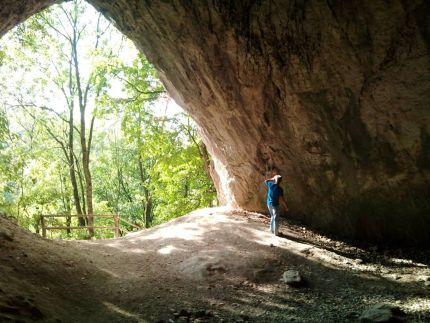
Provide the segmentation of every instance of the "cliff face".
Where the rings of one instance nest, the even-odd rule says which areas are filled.
[[[12,0],[0,0],[0,36],[4,35],[7,31],[15,26],[27,18],[36,13],[46,8],[55,3],[63,2],[59,0],[24,0],[20,1]]]
[[[381,241],[394,241],[414,243],[429,243],[428,226],[430,222],[430,57],[430,2],[423,0],[359,1],[239,1],[212,1],[182,0],[162,1],[90,0],[93,5],[115,21],[118,27],[137,44],[159,71],[165,85],[171,94],[196,120],[213,159],[219,176],[218,191],[227,204],[253,210],[265,210],[263,178],[274,171],[284,174],[284,187],[291,211],[290,216],[299,218],[314,226],[351,237]],[[13,1],[2,1],[0,33],[19,20],[7,18],[8,6],[17,6]],[[19,1],[25,13],[20,20],[51,1]]]

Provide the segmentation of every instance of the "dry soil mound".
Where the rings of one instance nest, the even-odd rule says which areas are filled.
[[[335,322],[356,321],[364,309],[373,304],[384,302],[398,306],[406,313],[404,320],[422,322],[430,320],[428,251],[409,250],[406,258],[404,250],[365,250],[321,236],[303,228],[282,222],[282,238],[269,235],[267,220],[263,215],[221,208],[200,210],[157,227],[131,234],[121,239],[90,241],[48,241],[20,229],[9,220],[0,217],[0,321],[87,322],[236,322],[244,321],[259,322]],[[305,280],[305,285],[299,288],[289,287],[279,280],[285,270],[298,270]]]

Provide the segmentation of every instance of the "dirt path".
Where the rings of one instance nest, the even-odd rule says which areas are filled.
[[[295,225],[283,223],[282,229],[283,237],[274,237],[268,233],[267,218],[258,214],[218,208],[200,210],[157,227],[132,234],[120,239],[89,241],[48,241],[19,229],[8,220],[0,218],[0,321],[27,322],[35,321],[52,322],[293,322],[354,322],[366,306],[383,302],[397,305],[406,313],[405,322],[430,322],[430,290],[426,281],[430,276],[428,250],[364,250],[320,235]],[[298,270],[306,281],[306,287],[292,288],[279,281],[284,270]]]

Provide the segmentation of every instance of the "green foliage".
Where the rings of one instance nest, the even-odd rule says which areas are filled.
[[[5,61],[6,54],[3,50],[0,50],[0,66],[3,65],[4,59]]]
[[[206,173],[202,171],[204,168],[203,161],[199,155],[198,148],[189,144],[189,147],[176,149],[168,158],[161,158],[159,162],[154,169],[160,176],[153,189],[157,197],[157,213],[156,222],[160,223],[177,216],[179,209],[182,215],[198,208],[210,205],[214,199],[212,183],[208,181]]]
[[[150,226],[187,213],[193,209],[211,205],[216,197],[212,182],[208,177],[201,151],[201,142],[191,121],[185,114],[163,115],[157,110],[166,94],[153,66],[105,20],[84,2],[74,0],[34,16],[0,40],[0,65],[0,85],[3,95],[0,100],[0,211],[16,217],[21,225],[35,232],[40,232],[40,214],[76,214],[67,153],[70,110],[78,103],[77,94],[78,88],[68,38],[74,35],[65,27],[67,22],[74,22],[80,31],[79,63],[82,67],[81,83],[88,84],[88,114],[95,118],[91,152],[91,171],[93,180],[94,214],[117,214],[135,224]],[[82,173],[78,118],[75,112],[73,152],[77,161],[74,174],[82,183],[77,190],[84,204],[84,179]],[[88,235],[84,228],[69,233],[65,231],[49,231],[49,238],[82,239]],[[108,238],[113,236],[112,230],[96,230],[96,238]],[[66,225],[67,218],[51,218],[48,225]],[[94,224],[112,226],[112,219],[100,217]],[[71,217],[70,226],[78,226],[78,219]],[[133,59],[129,53],[136,53]]]
[[[5,112],[0,110],[0,149],[3,149],[7,137],[8,131],[8,121]]]

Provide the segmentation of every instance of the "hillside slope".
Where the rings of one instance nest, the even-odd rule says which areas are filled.
[[[151,229],[134,233],[119,239],[91,241],[49,241],[22,230],[9,220],[0,217],[0,321],[25,322],[240,322],[322,322],[336,322],[355,321],[366,306],[382,302],[398,305],[406,314],[406,321],[415,322],[430,321],[429,280],[428,251],[412,250],[366,250],[324,237],[300,227],[282,222],[282,237],[270,236],[266,217],[259,214],[221,208],[200,210]],[[284,271],[289,269],[298,270],[306,281],[306,287],[292,288],[279,281]]]

